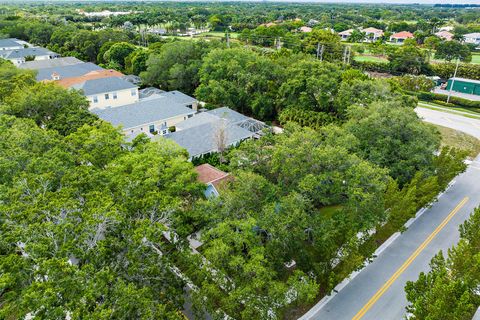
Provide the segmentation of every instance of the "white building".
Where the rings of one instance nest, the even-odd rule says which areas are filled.
[[[23,48],[18,49],[10,50],[4,50],[0,51],[0,57],[7,60],[11,61],[16,67],[24,63],[28,60],[46,60],[58,58],[59,56],[57,53],[41,47],[35,47]]]
[[[160,94],[156,94],[150,97],[138,101],[134,103],[117,107],[91,110],[102,119],[109,122],[115,126],[122,126],[123,133],[130,137],[134,137],[141,133],[165,135],[169,133],[169,128],[174,126],[194,116],[196,112],[192,107],[192,102],[187,102],[182,95],[187,96],[178,92],[167,92]],[[196,101],[193,97],[188,97],[192,100]]]
[[[131,83],[118,77],[107,77],[88,80],[75,84],[69,87],[76,89],[81,90],[90,102],[90,109],[103,109],[111,107],[116,107],[136,103],[139,99],[138,87]]]
[[[480,45],[480,33],[471,33],[463,35],[465,43]]]

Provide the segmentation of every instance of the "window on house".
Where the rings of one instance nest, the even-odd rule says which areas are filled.
[[[193,107],[190,103],[190,105],[185,106],[189,108],[192,109]]]
[[[111,95],[113,95],[113,99],[117,99],[117,93],[115,92]]]
[[[137,95],[137,91],[136,90],[138,89],[131,89],[131,96],[136,96]]]
[[[189,114],[188,117],[189,118],[193,117],[193,115],[191,114]]]
[[[149,132],[152,133],[155,131],[155,127],[153,124],[149,126]]]
[[[105,100],[109,100],[109,94],[107,94],[109,93],[105,94]]]
[[[167,130],[163,130],[162,133],[163,135],[167,134]]]
[[[98,103],[98,96],[94,96],[93,99],[93,103]]]

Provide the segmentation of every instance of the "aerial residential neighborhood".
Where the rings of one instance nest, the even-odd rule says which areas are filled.
[[[79,1],[60,0],[1,3],[0,11],[0,319],[79,319],[394,320],[480,320],[480,240],[480,5],[473,1],[429,1],[315,2]]]

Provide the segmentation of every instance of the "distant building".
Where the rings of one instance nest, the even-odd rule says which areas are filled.
[[[303,26],[300,28],[299,27],[299,31],[306,33],[312,32],[313,29],[311,27]]]
[[[18,66],[18,68],[25,69],[39,70],[41,69],[48,68],[65,66],[84,63],[84,62],[74,57],[60,57],[55,59],[45,60],[28,61]]]
[[[349,29],[338,33],[341,38],[341,40],[346,41],[350,36],[354,30],[355,29]]]
[[[369,28],[360,29],[359,32],[365,33],[365,37],[364,41],[369,42],[375,41],[381,38],[384,34],[383,30],[374,28],[373,27],[369,27]],[[338,33],[341,38],[341,40],[346,41],[351,35],[354,31],[354,29],[349,29]]]
[[[396,33],[390,36],[390,42],[397,43],[402,43],[407,39],[413,39],[414,37],[414,36],[411,32],[405,31],[400,32]]]
[[[112,16],[127,15],[133,13],[132,11],[123,11],[125,12],[119,11],[113,12],[108,10],[104,10],[99,12],[86,12],[83,10],[80,9],[76,11],[79,13],[88,17],[107,17]]]
[[[384,34],[383,30],[371,27],[367,28],[365,28],[360,30],[361,32],[365,34],[366,40],[367,41],[376,41],[381,38],[382,38]]]
[[[147,30],[147,32],[152,34],[163,35],[167,33],[167,30],[164,28],[151,28]]]
[[[445,26],[443,27],[442,27],[438,30],[441,31],[446,31],[450,32],[454,30],[454,27],[452,26]]]
[[[464,39],[465,44],[466,43],[480,45],[480,33],[468,33],[470,34],[465,34],[463,35]]]
[[[0,51],[0,57],[7,60],[11,61],[16,67],[24,63],[29,59],[34,60],[46,60],[58,58],[59,56],[58,54],[45,48],[37,47],[22,48],[11,50],[4,50]]]
[[[453,38],[454,34],[448,31],[440,31],[436,33],[435,32],[435,37],[436,36],[446,41],[451,41]]]
[[[260,26],[269,27],[276,26],[277,24],[278,23],[270,22],[268,23],[260,24]]]
[[[146,133],[164,135],[169,133],[169,127],[174,126],[183,121],[193,117],[196,112],[192,109],[186,106],[172,95],[167,94],[156,95],[147,99],[143,99],[131,104],[115,107],[99,109],[93,109],[92,112],[96,114],[102,119],[110,123],[115,126],[122,126],[123,134],[135,136],[141,133]]]
[[[222,189],[228,181],[232,181],[233,177],[228,173],[222,171],[214,167],[209,164],[204,164],[194,167],[198,175],[198,181],[207,185],[207,189],[203,192],[208,199],[213,196],[218,197]]]

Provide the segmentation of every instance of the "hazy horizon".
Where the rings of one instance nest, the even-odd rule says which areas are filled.
[[[480,0],[37,0],[0,0],[0,3],[10,2],[137,2],[160,2],[164,1],[169,2],[269,2],[314,3],[327,3],[364,4],[440,4],[480,4]]]

